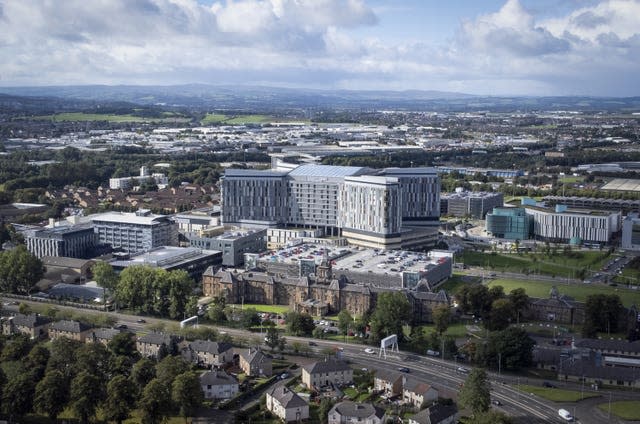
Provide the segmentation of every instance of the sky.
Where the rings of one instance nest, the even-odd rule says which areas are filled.
[[[559,95],[640,96],[640,0],[163,0],[0,0],[0,86],[25,86],[97,84],[168,85],[192,83],[271,86],[299,88],[367,90],[433,90],[486,95]]]

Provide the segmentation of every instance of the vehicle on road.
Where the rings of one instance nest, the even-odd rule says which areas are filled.
[[[313,342],[314,341],[309,341],[308,344],[310,346],[317,346],[317,343]]]
[[[426,354],[429,356],[437,357],[440,356],[440,352],[438,351],[432,350],[430,349],[426,351]]]
[[[497,406],[501,406],[502,405],[501,401],[500,401],[496,399],[492,401],[493,404]]]
[[[550,388],[557,388],[555,387],[557,386],[552,383],[548,381],[544,381],[543,383],[543,387]]]
[[[365,351],[363,352],[370,354],[374,354],[375,352],[375,350],[371,348],[367,348],[363,350]]]
[[[285,372],[280,375],[280,379],[284,380],[285,379],[289,378],[290,376],[290,374],[286,372]]]
[[[568,411],[564,409],[559,409],[558,411],[558,415],[566,421],[568,421],[570,422],[574,420],[574,418],[569,411]]]
[[[470,371],[466,368],[462,367],[458,367],[457,370],[457,372],[465,374],[468,374],[469,372]]]
[[[410,373],[410,369],[406,367],[398,367],[398,371],[406,373]]]
[[[146,323],[146,320],[141,318],[139,320],[138,318],[136,322],[139,323]]]

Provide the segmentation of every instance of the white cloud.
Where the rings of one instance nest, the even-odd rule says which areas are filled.
[[[451,43],[440,45],[416,37],[403,43],[391,42],[384,32],[384,7],[372,8],[363,0],[221,0],[207,6],[192,0],[19,0],[0,0],[0,85],[108,83],[144,83],[227,82],[350,88],[437,89],[492,94],[640,94],[640,0],[611,0],[575,9],[566,15],[540,20],[517,0],[509,0],[497,11],[462,20],[459,28],[452,30]],[[357,35],[361,26],[375,26],[366,37]],[[410,13],[422,13],[414,7]]]

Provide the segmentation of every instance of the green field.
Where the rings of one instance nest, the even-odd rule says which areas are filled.
[[[582,182],[584,181],[584,177],[580,176],[564,176],[566,177],[559,178],[558,181],[562,183],[568,183],[566,184],[573,183],[577,183]]]
[[[605,252],[589,251],[572,252],[577,257],[570,257],[564,254],[561,248],[556,253],[549,256],[542,253],[487,253],[472,251],[465,251],[459,261],[469,266],[476,266],[485,267],[491,270],[524,273],[544,274],[554,276],[575,278],[578,272],[585,269],[587,278],[591,273],[601,269],[603,265],[610,257]]]
[[[201,121],[202,125],[218,123],[221,124],[233,125],[252,124],[258,124],[272,122],[276,120],[275,118],[269,115],[261,115],[257,114],[251,115],[240,115],[230,116],[222,114],[207,114]]]
[[[129,114],[118,115],[114,114],[94,114],[79,112],[68,112],[51,115],[46,115],[34,117],[34,119],[45,120],[50,120],[55,122],[70,121],[79,121],[83,122],[92,121],[105,121],[118,123],[131,122],[183,122],[189,120],[186,118],[176,116],[161,118],[148,118],[136,116]]]
[[[574,391],[561,389],[527,385],[517,385],[516,388],[523,392],[530,393],[551,401],[558,402],[576,402],[580,400],[600,396],[589,392],[582,393],[579,391]]]
[[[503,279],[496,279],[488,283],[489,287],[499,285],[504,288],[505,294],[516,288],[523,288],[530,297],[543,298],[548,298],[552,287],[556,286],[560,294],[564,294],[573,298],[577,301],[584,302],[589,295],[596,294],[618,294],[624,306],[629,307],[634,304],[640,304],[640,291],[608,286],[580,284],[569,284],[563,283],[560,279],[556,282],[549,282]]]
[[[242,308],[246,309],[250,309],[252,308],[259,312],[263,312],[279,314],[285,313],[290,311],[289,307],[284,305],[274,305],[252,304],[243,304],[245,305],[237,304],[233,305],[228,305],[240,310]]]
[[[640,420],[640,401],[619,401],[611,403],[611,412],[618,417],[625,420],[638,421]],[[608,414],[609,408],[609,403],[603,403],[598,405],[599,409]]]

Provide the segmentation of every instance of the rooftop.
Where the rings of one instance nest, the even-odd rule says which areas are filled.
[[[152,225],[169,219],[170,216],[150,214],[142,215],[134,213],[114,212],[107,212],[109,213],[96,214],[89,217],[92,222],[105,222],[129,224],[144,225]]]
[[[380,418],[384,417],[384,412],[382,409],[374,407],[372,404],[366,403],[357,403],[350,401],[344,401],[335,405],[331,410],[330,414],[336,412],[344,417],[350,417],[357,418],[361,419],[370,417],[374,415]]]
[[[172,267],[195,260],[208,257],[213,257],[222,253],[214,250],[205,250],[197,248],[168,246],[163,246],[138,255],[132,256],[128,259],[111,261],[111,264],[115,267],[126,267],[136,265],[150,265],[156,267]]]
[[[291,171],[290,171],[289,175],[296,177],[296,176],[315,177],[342,177],[359,175],[367,171],[367,168],[362,167],[344,166],[321,165],[305,164],[307,165],[302,165]]]
[[[339,371],[347,371],[351,369],[347,363],[345,362],[332,359],[326,359],[324,360],[309,364],[303,367],[305,370],[311,374],[320,373],[332,372]]]
[[[308,404],[299,396],[294,392],[285,386],[277,386],[266,392],[270,395],[277,400],[285,409],[289,408],[302,407]]]

